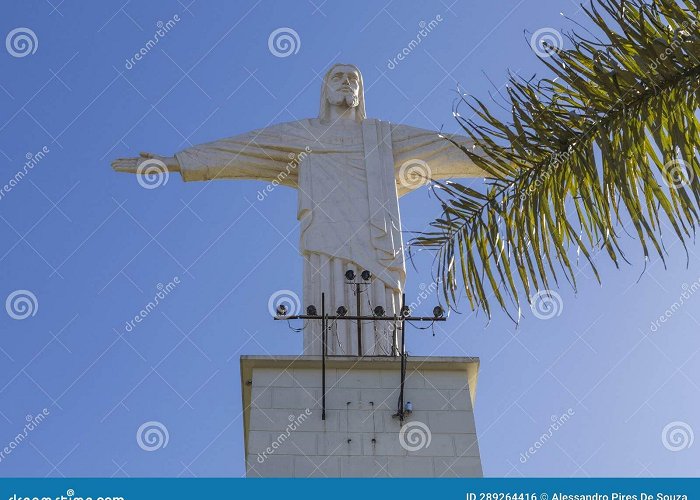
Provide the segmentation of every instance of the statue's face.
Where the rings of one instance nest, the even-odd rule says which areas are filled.
[[[355,107],[359,105],[360,80],[360,76],[356,69],[350,66],[336,66],[332,71],[327,80],[327,93],[329,104],[338,105],[345,105],[349,107]]]

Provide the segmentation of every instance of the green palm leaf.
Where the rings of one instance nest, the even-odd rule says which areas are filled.
[[[600,281],[594,258],[601,251],[617,265],[627,260],[619,239],[626,232],[638,241],[645,261],[655,255],[666,259],[662,229],[666,223],[685,248],[699,221],[700,181],[698,102],[700,95],[700,3],[696,0],[595,0],[584,10],[602,38],[590,40],[575,33],[567,37],[572,49],[549,47],[551,57],[539,58],[554,76],[530,82],[511,75],[507,93],[511,112],[508,121],[502,121],[480,99],[461,97],[455,113],[458,122],[480,151],[462,150],[488,174],[486,189],[479,191],[454,182],[437,182],[433,186],[444,213],[410,243],[412,247],[435,250],[438,270],[447,304],[453,306],[463,288],[472,308],[491,313],[492,300],[509,313],[520,308],[520,297],[558,284],[563,278],[576,288],[577,257],[583,257]],[[475,119],[464,119],[459,106],[466,106]]]

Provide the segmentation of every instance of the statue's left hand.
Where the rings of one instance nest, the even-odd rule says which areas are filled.
[[[139,157],[119,158],[112,162],[112,167],[116,172],[137,173],[140,165],[150,159],[152,160],[156,160],[163,163],[169,171],[175,172],[180,170],[180,166],[176,158],[171,156],[162,156],[146,152],[141,152]]]

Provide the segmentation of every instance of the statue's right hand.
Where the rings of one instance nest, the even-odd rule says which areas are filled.
[[[118,172],[137,173],[138,167],[143,160],[142,156],[137,158],[119,158],[113,161],[111,165],[114,170]]]
[[[154,163],[149,159],[164,164],[168,171],[179,171],[179,163],[175,157],[162,156],[151,153],[142,152],[139,157],[119,158],[113,161],[111,165],[114,170],[119,172],[134,173],[138,173],[140,166],[145,163]]]

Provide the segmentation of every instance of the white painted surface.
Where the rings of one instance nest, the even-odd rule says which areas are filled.
[[[163,170],[180,172],[184,181],[206,181],[220,179],[253,179],[267,182],[257,193],[261,201],[280,185],[298,189],[297,217],[300,222],[300,252],[303,257],[303,306],[314,304],[320,311],[321,293],[325,295],[330,312],[343,304],[351,314],[369,315],[374,307],[383,306],[388,316],[398,315],[405,281],[405,265],[398,198],[432,180],[456,177],[482,177],[486,175],[460,148],[474,150],[473,141],[463,136],[449,135],[450,141],[435,130],[427,130],[366,117],[362,74],[354,65],[336,64],[330,68],[322,81],[319,117],[277,124],[231,137],[189,147],[169,157],[144,152],[142,157],[117,159],[112,163],[114,170],[137,174],[145,158],[160,165]],[[328,353],[339,355],[391,355],[400,344],[388,322],[369,321],[363,333],[361,353],[351,325],[341,321],[328,346]],[[352,290],[344,285],[344,273],[351,268],[358,274],[368,269],[374,276],[358,312]],[[319,325],[310,325],[304,332],[304,354],[317,355],[322,352]]]
[[[276,368],[262,367],[250,369],[250,409],[247,427],[247,472],[249,477],[480,477],[482,473],[467,372],[446,361],[444,370],[436,369],[436,362],[430,369],[412,368],[408,373],[404,399],[413,403],[414,412],[403,422],[408,425],[425,424],[430,433],[430,445],[407,450],[399,440],[400,420],[391,416],[396,413],[399,393],[397,363],[376,364],[365,359],[350,366],[327,368],[326,420],[321,420],[321,367],[288,368],[283,364]],[[294,430],[289,430],[289,424],[301,415],[308,415]]]

